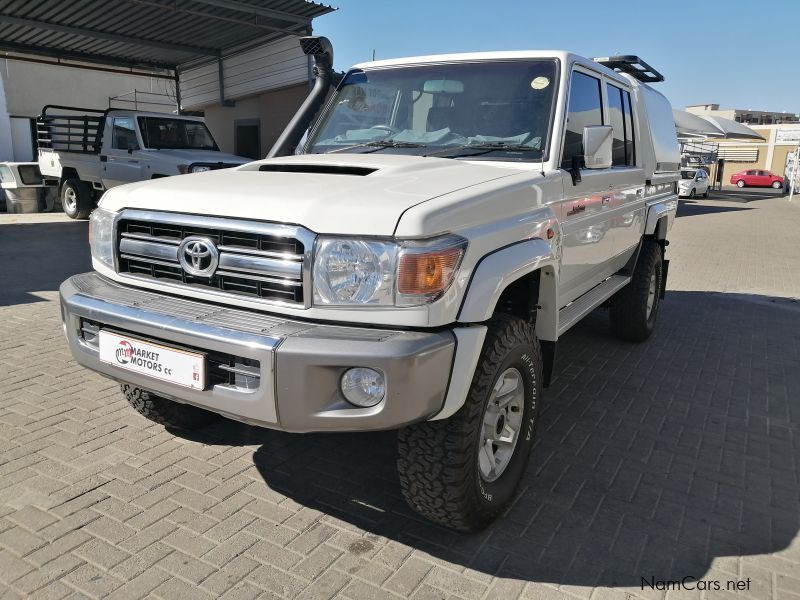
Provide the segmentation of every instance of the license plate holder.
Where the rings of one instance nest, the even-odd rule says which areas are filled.
[[[100,330],[99,335],[99,355],[101,362],[113,365],[121,369],[191,389],[202,390],[206,388],[206,354],[199,352],[194,352],[176,348],[107,330]]]

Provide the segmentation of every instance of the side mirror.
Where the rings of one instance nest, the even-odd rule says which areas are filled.
[[[583,130],[583,138],[584,161],[586,169],[604,169],[612,166],[612,155],[613,127],[608,125],[596,125],[594,126],[585,126]]]
[[[127,151],[130,155],[133,151],[138,149],[138,145],[136,141],[132,140],[128,140],[127,145]]]

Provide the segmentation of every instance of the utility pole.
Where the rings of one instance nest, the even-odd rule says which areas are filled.
[[[792,201],[795,189],[795,183],[797,178],[798,172],[798,166],[800,162],[800,143],[799,141],[796,147],[794,155],[790,178],[790,187],[789,202]]]

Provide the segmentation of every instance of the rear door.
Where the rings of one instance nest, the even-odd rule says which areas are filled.
[[[614,270],[621,268],[638,245],[644,226],[645,211],[644,190],[644,170],[636,164],[634,118],[630,90],[616,81],[606,80],[606,90],[608,113],[607,124],[612,125],[614,132],[613,136],[612,167],[613,176],[612,187],[613,195],[610,217],[611,232],[614,240]]]

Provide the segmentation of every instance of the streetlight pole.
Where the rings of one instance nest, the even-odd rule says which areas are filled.
[[[798,172],[798,165],[800,162],[800,141],[795,150],[790,179],[790,187],[789,202],[792,201],[795,189],[795,184]]]

